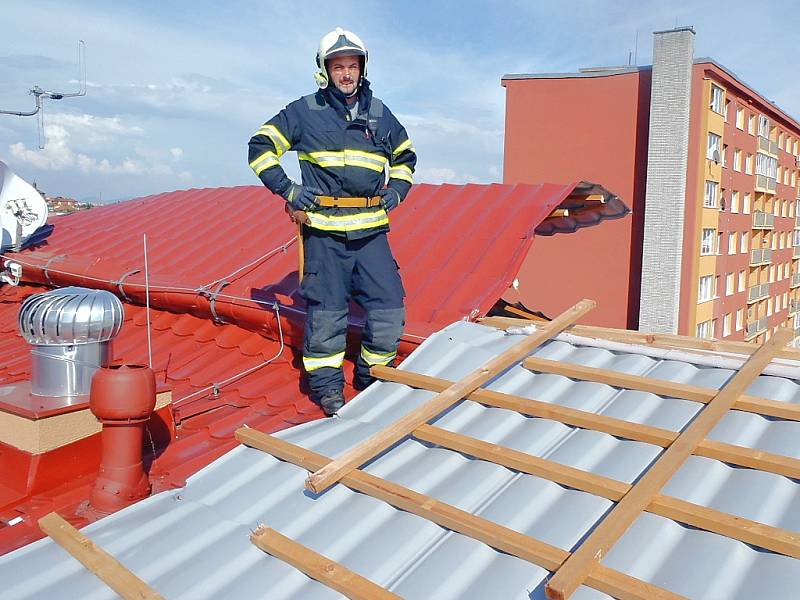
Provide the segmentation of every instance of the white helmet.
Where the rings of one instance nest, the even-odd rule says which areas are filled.
[[[361,77],[365,77],[367,73],[368,52],[362,40],[352,32],[338,28],[324,35],[320,42],[316,57],[316,63],[319,70],[313,74],[319,88],[327,88],[329,80],[325,62],[328,59],[338,55],[354,55],[363,57]]]

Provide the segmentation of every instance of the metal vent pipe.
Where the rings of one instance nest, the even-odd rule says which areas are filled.
[[[115,295],[107,291],[76,287],[66,287],[31,296],[25,300],[20,311],[18,321],[21,335],[31,345],[32,375],[31,380],[32,394],[40,396],[69,397],[89,395],[92,376],[101,367],[109,366],[111,359],[110,341],[117,336],[122,326],[124,315],[123,305]]]

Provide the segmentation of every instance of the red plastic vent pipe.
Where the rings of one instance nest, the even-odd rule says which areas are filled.
[[[142,444],[144,424],[151,416],[156,402],[156,390],[154,373],[150,368],[140,365],[122,365],[99,369],[91,380],[90,403],[91,412],[102,422],[101,443],[102,448],[100,470],[89,499],[91,511],[101,514],[109,514],[149,495],[151,486],[142,464]]]

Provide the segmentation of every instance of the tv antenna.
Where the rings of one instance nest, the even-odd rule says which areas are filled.
[[[85,41],[79,39],[78,46],[79,88],[77,92],[60,92],[44,90],[40,86],[35,85],[29,90],[29,94],[33,95],[35,100],[35,105],[33,110],[29,111],[20,111],[0,110],[0,114],[24,117],[37,116],[39,140],[39,149],[44,149],[46,140],[44,130],[44,99],[57,100],[61,100],[65,98],[86,96],[86,91]]]

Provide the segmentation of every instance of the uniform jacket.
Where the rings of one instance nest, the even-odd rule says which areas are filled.
[[[415,151],[403,126],[383,103],[372,95],[368,81],[364,79],[359,91],[357,116],[354,120],[346,106],[344,95],[332,86],[294,101],[259,128],[249,143],[249,164],[269,190],[283,196],[292,184],[277,160],[287,151],[294,150],[298,155],[303,185],[316,187],[326,195],[338,197],[372,197],[384,186],[388,169],[388,186],[396,190],[403,200],[411,186],[416,160]],[[310,227],[352,239],[364,237],[389,229],[388,215],[383,208],[344,208],[322,207],[308,214]]]

